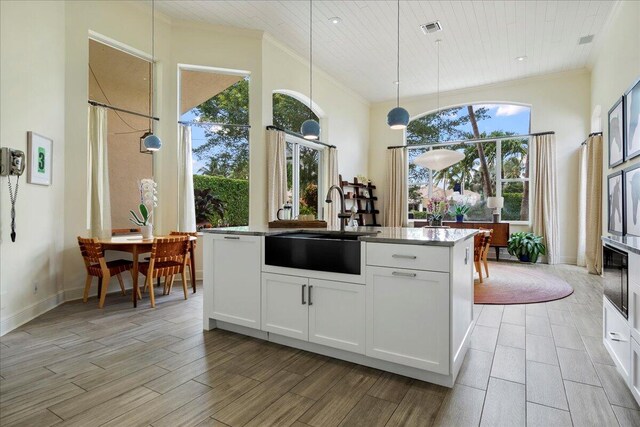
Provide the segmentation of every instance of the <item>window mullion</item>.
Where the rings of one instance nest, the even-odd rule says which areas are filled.
[[[299,189],[300,185],[299,181],[300,175],[300,147],[297,142],[293,144],[293,176],[292,185],[293,189],[292,212],[293,217],[297,217],[299,213],[300,196]]]

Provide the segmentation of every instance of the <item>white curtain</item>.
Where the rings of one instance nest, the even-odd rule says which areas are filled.
[[[337,185],[340,186],[340,182],[338,168],[338,156],[337,149],[333,147],[329,147],[326,152],[327,154],[327,190],[333,185]],[[334,203],[325,204],[327,208],[325,216],[327,222],[328,228],[334,228],[340,226],[339,220],[337,216],[339,211],[339,204],[334,202]],[[323,197],[325,195],[320,193],[319,197]]]
[[[555,134],[547,134],[534,135],[535,163],[533,209],[532,227],[534,233],[543,236],[546,247],[546,258],[548,264],[557,264],[559,259],[558,249],[557,176],[555,150]]]
[[[178,194],[178,206],[179,210],[178,215],[179,221],[178,230],[184,232],[196,232],[195,204],[194,199],[193,176],[192,149],[191,126],[179,125],[178,178],[179,189]]]
[[[286,149],[285,132],[270,129],[266,131],[267,147],[267,163],[268,168],[267,173],[268,199],[268,220],[272,221],[277,219],[277,212],[287,200],[287,182],[286,159]]]
[[[91,233],[92,237],[104,239],[110,238],[112,233],[109,179],[108,154],[107,140],[108,136],[107,131],[107,109],[103,107],[93,106],[89,106],[88,136],[91,173],[91,216]]]
[[[603,139],[602,135],[595,135],[588,138],[587,143],[587,153],[586,157],[587,169],[586,206],[586,237],[585,242],[586,248],[585,252],[586,264],[589,273],[594,274],[602,274],[602,246],[601,239],[603,224],[602,212],[603,168]]]
[[[580,146],[579,155],[579,166],[578,189],[578,230],[577,253],[577,266],[586,266],[586,258],[585,254],[586,248],[586,238],[587,186],[587,148],[586,143]]]
[[[408,215],[408,174],[407,151],[405,147],[401,148],[387,149],[387,183],[385,201],[385,225],[389,227],[401,227],[407,225]]]

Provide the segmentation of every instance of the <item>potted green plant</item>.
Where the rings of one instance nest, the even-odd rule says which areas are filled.
[[[543,237],[530,232],[517,232],[512,234],[508,240],[508,245],[507,247],[509,254],[517,257],[521,262],[530,263],[536,263],[538,259],[539,255],[546,255],[546,248],[542,241],[543,241]]]
[[[470,209],[469,205],[463,203],[459,203],[459,204],[454,205],[450,213],[456,217],[456,222],[463,222],[464,218],[464,216],[468,213]]]

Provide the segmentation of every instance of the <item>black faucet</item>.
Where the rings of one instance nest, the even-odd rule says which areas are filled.
[[[351,214],[347,214],[345,210],[345,202],[344,193],[341,187],[336,185],[332,185],[329,189],[326,196],[326,203],[332,203],[331,192],[335,189],[339,191],[341,203],[340,213],[338,213],[338,217],[340,220],[340,228],[341,232],[345,232],[345,226],[346,222],[351,216]]]

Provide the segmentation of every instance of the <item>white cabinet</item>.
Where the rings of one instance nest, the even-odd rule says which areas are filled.
[[[263,273],[262,278],[262,330],[302,340],[308,340],[308,310],[307,295],[308,279],[300,277]]]
[[[449,270],[449,263],[450,251],[449,247],[437,246],[397,244],[375,243],[367,244],[366,264],[376,266],[399,268],[448,272]]]
[[[635,339],[631,339],[631,373],[629,381],[629,386],[636,401],[640,403],[640,346]]]
[[[256,329],[260,329],[261,316],[260,303],[261,288],[260,284],[261,272],[261,241],[259,236],[220,235],[214,235],[212,245],[212,260],[207,260],[203,262],[212,262],[213,267],[211,273],[213,278],[212,285],[210,317],[219,320]]]
[[[449,277],[447,273],[376,267],[367,267],[366,304],[366,355],[372,357],[443,374],[449,374],[449,306]]]
[[[631,356],[631,343],[630,328],[627,321],[609,301],[606,297],[603,297],[604,302],[603,307],[603,316],[604,346],[608,349],[610,354],[615,361],[623,376],[628,379],[630,374]]]
[[[309,341],[361,354],[365,354],[365,286],[356,284],[314,279],[309,279],[308,297],[309,315]]]
[[[365,295],[364,286],[348,283],[269,273],[262,273],[262,329],[268,332],[358,353],[364,354],[365,340]]]

